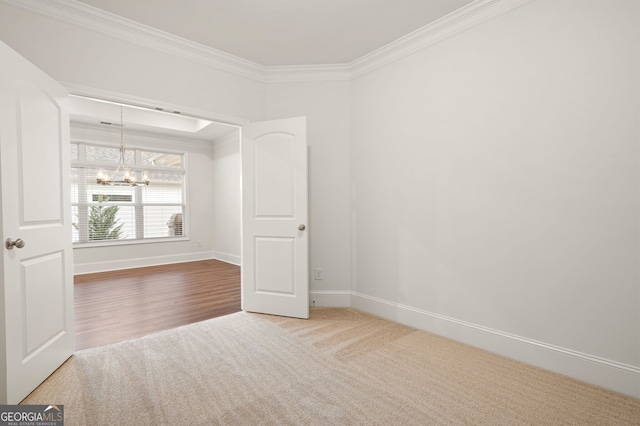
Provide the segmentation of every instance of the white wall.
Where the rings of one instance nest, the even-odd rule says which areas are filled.
[[[213,205],[208,217],[213,227],[213,245],[214,257],[219,260],[239,265],[241,264],[241,168],[240,145],[240,134],[237,132],[215,142],[213,149],[213,161],[211,165],[212,177],[211,184],[205,187],[212,192],[213,200]]]
[[[264,108],[264,83],[219,70],[209,66],[93,31],[31,13],[0,3],[0,39],[58,81],[167,103],[252,120],[262,119]]]
[[[310,245],[310,296],[317,306],[348,306],[350,302],[350,190],[348,185],[350,173],[349,147],[350,141],[350,82],[307,82],[274,84],[266,85],[266,119],[274,119],[298,116],[307,116],[307,137],[309,148],[309,222],[308,226]],[[323,280],[315,280],[312,273],[315,268],[323,268]]]
[[[353,189],[352,209],[354,217],[353,306],[640,397],[639,188],[639,3],[635,1],[601,1],[539,0],[353,81],[351,170]]]
[[[308,82],[301,83],[266,84],[266,104],[265,119],[275,119],[299,116],[307,116],[307,137],[309,148],[309,220],[308,227],[310,239],[310,296],[317,306],[350,306],[350,212],[349,165],[350,121],[350,82]],[[240,262],[240,148],[237,134],[216,142],[214,149],[214,178],[213,182],[214,202],[213,218],[214,224],[214,249],[216,258],[236,263]],[[323,280],[315,280],[313,273],[314,268],[323,268]]]

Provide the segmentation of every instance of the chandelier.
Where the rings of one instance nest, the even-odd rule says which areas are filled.
[[[123,107],[120,105],[120,119],[121,123],[120,144],[120,159],[117,167],[113,174],[109,175],[101,170],[97,173],[96,180],[98,184],[116,186],[140,186],[149,185],[150,181],[145,171],[141,181],[136,180],[136,176],[137,172],[131,171],[126,167],[125,162],[124,132],[123,111]]]

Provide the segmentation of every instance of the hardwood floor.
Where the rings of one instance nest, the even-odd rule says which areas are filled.
[[[74,282],[76,341],[76,350],[108,344],[139,337],[159,331],[240,311],[240,267],[215,260],[202,261],[81,275],[76,276]]]

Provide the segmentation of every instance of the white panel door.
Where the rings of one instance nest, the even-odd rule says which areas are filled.
[[[306,116],[251,124],[242,128],[242,184],[243,188],[242,257],[242,310],[307,319],[309,314],[307,202],[307,165]]]
[[[22,400],[70,356],[74,350],[73,291],[70,192],[68,95],[65,89],[6,45],[0,42],[0,160],[0,189],[2,233],[2,267],[0,301],[4,314],[0,320],[0,404],[15,404]]]

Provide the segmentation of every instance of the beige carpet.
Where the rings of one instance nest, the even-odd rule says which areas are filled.
[[[308,321],[254,314],[237,313],[149,336],[145,338],[78,352],[25,400],[24,404],[64,404],[66,425],[269,425],[273,424],[308,425],[640,425],[640,400],[618,394],[439,337],[350,309],[314,308]]]

